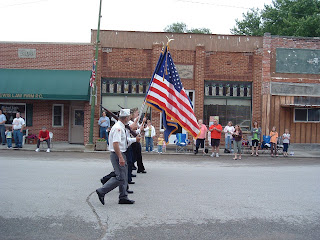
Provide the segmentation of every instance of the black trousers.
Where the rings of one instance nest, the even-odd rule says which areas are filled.
[[[142,159],[141,146],[142,145],[138,142],[136,142],[131,145],[132,147],[133,156],[134,162],[137,161],[137,167],[138,167],[137,171],[140,172],[145,170]]]
[[[128,170],[128,182],[132,182],[132,169],[134,162],[133,154],[132,145],[130,145],[127,150],[127,155],[126,153],[127,158]]]
[[[50,138],[46,140],[42,140],[48,143],[47,144],[48,148],[50,148]],[[40,139],[38,139],[37,144],[37,148],[41,147],[40,146],[40,142],[41,143]]]

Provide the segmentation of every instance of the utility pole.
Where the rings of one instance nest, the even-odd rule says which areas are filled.
[[[89,137],[89,141],[88,145],[92,145],[92,149],[93,147],[93,138],[94,120],[95,102],[96,101],[95,97],[96,87],[96,79],[93,83],[93,86],[91,90],[91,109],[90,128]],[[97,77],[98,63],[98,49],[100,41],[99,39],[100,31],[100,20],[102,16],[101,15],[101,10],[102,0],[100,0],[99,13],[98,21],[98,25],[96,41],[95,58],[96,64],[95,69],[96,73],[96,77]]]

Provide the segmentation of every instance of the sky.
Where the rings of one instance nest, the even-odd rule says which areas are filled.
[[[273,0],[227,0],[223,1],[219,0],[161,0],[157,1],[151,0],[102,0],[101,16],[102,14],[100,29],[105,30],[139,31],[156,32],[162,32],[165,27],[176,22],[183,22],[187,24],[188,29],[195,28],[209,28],[213,34],[231,34],[229,30],[235,26],[235,19],[242,19],[242,14],[247,12],[251,8],[258,8],[263,9],[265,4],[270,5]],[[91,29],[97,29],[98,23],[99,4],[101,0],[0,0],[0,41],[31,42],[81,42],[86,43],[90,42],[91,36]]]

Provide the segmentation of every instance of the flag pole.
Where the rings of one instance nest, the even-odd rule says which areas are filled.
[[[89,140],[88,144],[94,145],[93,144],[93,136],[94,122],[94,118],[95,104],[96,98],[95,94],[96,90],[96,81],[94,81],[93,84],[91,91],[91,112],[90,125]],[[96,41],[95,58],[96,64],[95,68],[96,70],[96,74],[97,76],[98,62],[98,49],[100,41],[99,37],[100,33],[100,20],[102,16],[101,15],[101,10],[102,0],[100,0],[99,10],[98,25]]]
[[[146,103],[146,97],[148,94],[148,92],[150,88],[151,83],[153,80],[153,78],[156,72],[157,72],[159,61],[158,61],[157,65],[150,81],[148,89],[146,92],[145,98],[142,104],[139,112],[139,116],[138,119],[140,119],[144,108]],[[166,45],[168,49],[169,46],[169,43],[175,39],[171,39],[167,36],[166,36],[168,40]],[[163,54],[164,50],[164,46],[163,46],[161,51]],[[164,44],[162,41],[163,45],[164,45]]]

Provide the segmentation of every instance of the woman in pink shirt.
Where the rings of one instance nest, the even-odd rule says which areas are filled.
[[[198,138],[196,140],[196,149],[194,153],[197,154],[198,152],[199,147],[200,145],[202,149],[203,147],[203,152],[205,155],[205,148],[204,150],[206,136],[207,132],[207,127],[203,124],[203,120],[199,118],[198,123],[200,131]]]

